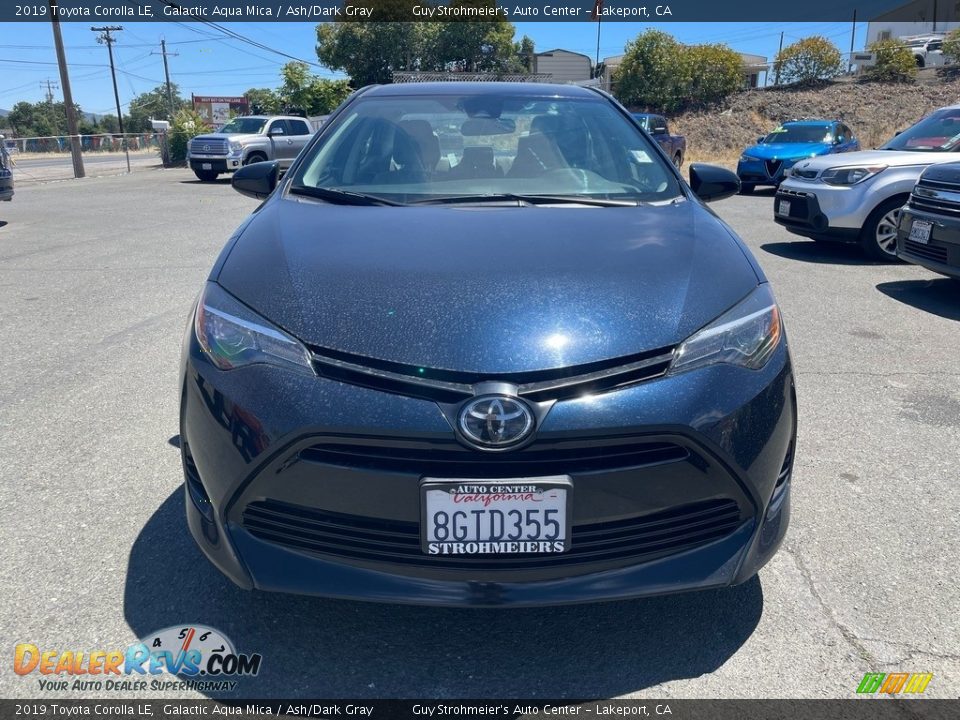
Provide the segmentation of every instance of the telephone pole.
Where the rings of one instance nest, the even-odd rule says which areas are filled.
[[[60,75],[63,91],[68,130],[70,140],[72,161],[75,178],[79,179],[85,177],[75,106],[73,102],[64,47],[61,34],[57,9],[57,0],[48,0],[51,11],[51,19]]]
[[[160,54],[163,58],[164,69],[166,84],[166,90],[168,106],[169,118],[172,121],[174,113],[174,107],[167,57],[170,56],[178,56],[178,53],[174,52],[168,53],[165,46],[165,39],[160,40],[161,48],[161,53],[152,52],[151,54]]]
[[[112,45],[116,40],[110,32],[123,31],[123,26],[102,26],[98,27],[90,27],[91,31],[102,33],[97,37],[97,42],[101,44],[106,44],[108,51],[116,105],[118,120],[119,131],[122,137],[122,141],[126,156],[126,161],[128,173],[131,171],[130,164],[128,144],[124,132],[122,114],[115,72],[114,62],[112,50]]]
[[[46,87],[47,91],[46,96],[46,100],[48,104],[52,104],[54,99],[53,88],[59,89],[59,85],[49,78],[45,81],[40,81],[40,87]]]

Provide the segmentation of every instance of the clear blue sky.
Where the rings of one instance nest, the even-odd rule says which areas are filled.
[[[279,70],[289,59],[230,37],[199,23],[126,23],[114,46],[121,103],[125,106],[133,96],[152,89],[163,82],[163,66],[159,51],[159,39],[166,38],[168,51],[180,54],[169,58],[171,79],[180,86],[181,93],[238,95],[252,87],[276,87],[279,83]],[[9,109],[20,100],[35,102],[45,98],[46,88],[42,85],[48,78],[59,85],[59,76],[49,23],[0,23],[0,109]],[[785,33],[784,45],[811,34],[827,35],[844,53],[850,49],[851,22],[813,23],[664,23],[657,26],[685,43],[724,42],[737,51],[773,57],[778,49],[781,31]],[[115,113],[106,48],[96,43],[96,35],[86,23],[62,23],[62,28],[75,101],[88,113]],[[315,23],[221,23],[224,27],[269,47],[315,63]],[[597,25],[591,22],[517,22],[517,38],[527,33],[540,51],[560,47],[595,57]],[[653,23],[608,22],[601,25],[600,57],[621,54],[626,43]],[[857,23],[856,49],[862,49],[867,23]],[[324,68],[314,67],[314,72],[321,76],[340,77]],[[54,88],[55,99],[62,99],[61,91]]]

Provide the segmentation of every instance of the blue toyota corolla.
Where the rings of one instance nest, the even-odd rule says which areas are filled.
[[[738,178],[724,169],[693,164],[688,185],[617,102],[602,92],[573,86],[491,83],[381,85],[360,90],[341,106],[281,180],[276,163],[249,164],[232,178],[237,191],[265,200],[229,239],[198,298],[184,339],[181,374],[181,441],[188,526],[204,554],[236,584],[250,588],[369,600],[451,605],[539,605],[613,599],[737,584],[750,578],[773,556],[787,529],[796,432],[796,399],[786,336],[774,294],[748,248],[703,202],[737,193]]]
[[[758,138],[758,144],[747,148],[738,161],[737,174],[741,182],[741,193],[750,194],[758,185],[779,186],[789,170],[800,160],[822,155],[860,150],[859,142],[845,124],[836,120],[796,120],[784,123],[765,136]]]

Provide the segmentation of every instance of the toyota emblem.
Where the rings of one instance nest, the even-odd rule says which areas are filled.
[[[529,437],[534,428],[534,416],[529,407],[519,399],[503,395],[490,395],[473,399],[464,405],[459,414],[459,429],[465,440],[477,448],[487,450],[507,449],[518,444]]]
[[[204,144],[202,149],[203,149],[204,152],[209,152],[211,148],[212,147],[208,144]]]

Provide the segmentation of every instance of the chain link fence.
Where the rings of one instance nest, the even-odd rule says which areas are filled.
[[[142,133],[78,135],[86,177],[93,177],[126,173],[128,154],[130,171],[134,172],[162,166],[162,152],[166,139],[162,133],[148,132]],[[16,184],[67,179],[72,179],[74,175],[71,152],[71,135],[15,138],[6,137],[3,141]]]

